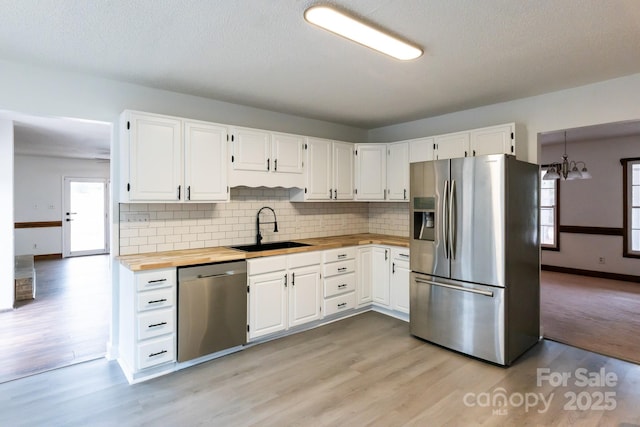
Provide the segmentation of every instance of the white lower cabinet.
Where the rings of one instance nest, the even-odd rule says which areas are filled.
[[[274,333],[286,330],[291,327],[301,325],[321,318],[321,282],[320,278],[321,270],[321,251],[269,257],[247,260],[249,282],[249,303],[248,336],[250,340]]]
[[[129,381],[134,382],[142,378],[156,375],[158,371],[171,370],[176,359],[176,293],[177,273],[175,268],[134,272],[120,266],[119,333],[119,362]]]
[[[324,298],[323,305],[324,316],[329,316],[356,308],[356,259],[357,251],[356,246],[336,249],[327,250],[323,252]]]
[[[373,246],[360,246],[357,251],[357,268],[356,299],[356,303],[358,307],[372,304],[372,261]]]
[[[390,293],[389,282],[390,260],[390,248],[383,246],[372,246],[372,269],[371,273],[372,293],[372,297],[373,303],[386,307],[390,307]]]
[[[410,294],[409,290],[410,282],[410,261],[408,248],[399,248],[391,247],[391,260],[392,264],[389,282],[390,288],[390,299],[392,311],[393,310],[409,314],[410,298]]]
[[[358,306],[363,306],[373,303],[373,305],[388,310],[404,313],[409,313],[409,286],[410,278],[409,249],[400,247],[371,245],[360,247],[358,251],[358,268],[357,301]]]

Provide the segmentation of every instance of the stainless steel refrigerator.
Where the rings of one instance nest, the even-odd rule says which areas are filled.
[[[539,340],[539,169],[537,165],[519,161],[506,154],[414,163],[410,166],[410,248],[411,252],[410,313],[410,330],[413,335],[448,348],[501,365],[508,365]]]

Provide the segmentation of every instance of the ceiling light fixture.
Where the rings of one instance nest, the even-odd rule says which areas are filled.
[[[411,60],[419,57],[424,53],[421,49],[386,33],[372,27],[356,19],[328,6],[313,6],[305,11],[304,16],[306,21],[333,33],[380,52],[400,60]]]
[[[564,135],[564,151],[562,163],[557,162],[550,165],[542,179],[545,180],[553,180],[562,178],[564,180],[585,179],[589,179],[593,176],[587,170],[585,162],[581,161],[569,161],[566,148],[567,140],[565,130]],[[578,164],[582,164],[582,170],[578,170]]]

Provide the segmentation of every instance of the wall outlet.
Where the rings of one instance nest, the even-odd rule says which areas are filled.
[[[125,223],[126,221],[132,227],[148,227],[149,225],[150,217],[149,213],[130,213],[123,217]]]
[[[599,264],[605,264],[605,257],[599,257]]]

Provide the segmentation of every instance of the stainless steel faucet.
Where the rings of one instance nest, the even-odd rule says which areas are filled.
[[[256,241],[256,245],[260,245],[263,238],[260,232],[260,213],[265,209],[271,210],[273,214],[274,218],[274,222],[265,222],[262,224],[274,224],[274,232],[278,232],[277,220],[275,212],[271,207],[265,206],[260,209],[257,214],[256,219],[257,232]]]

